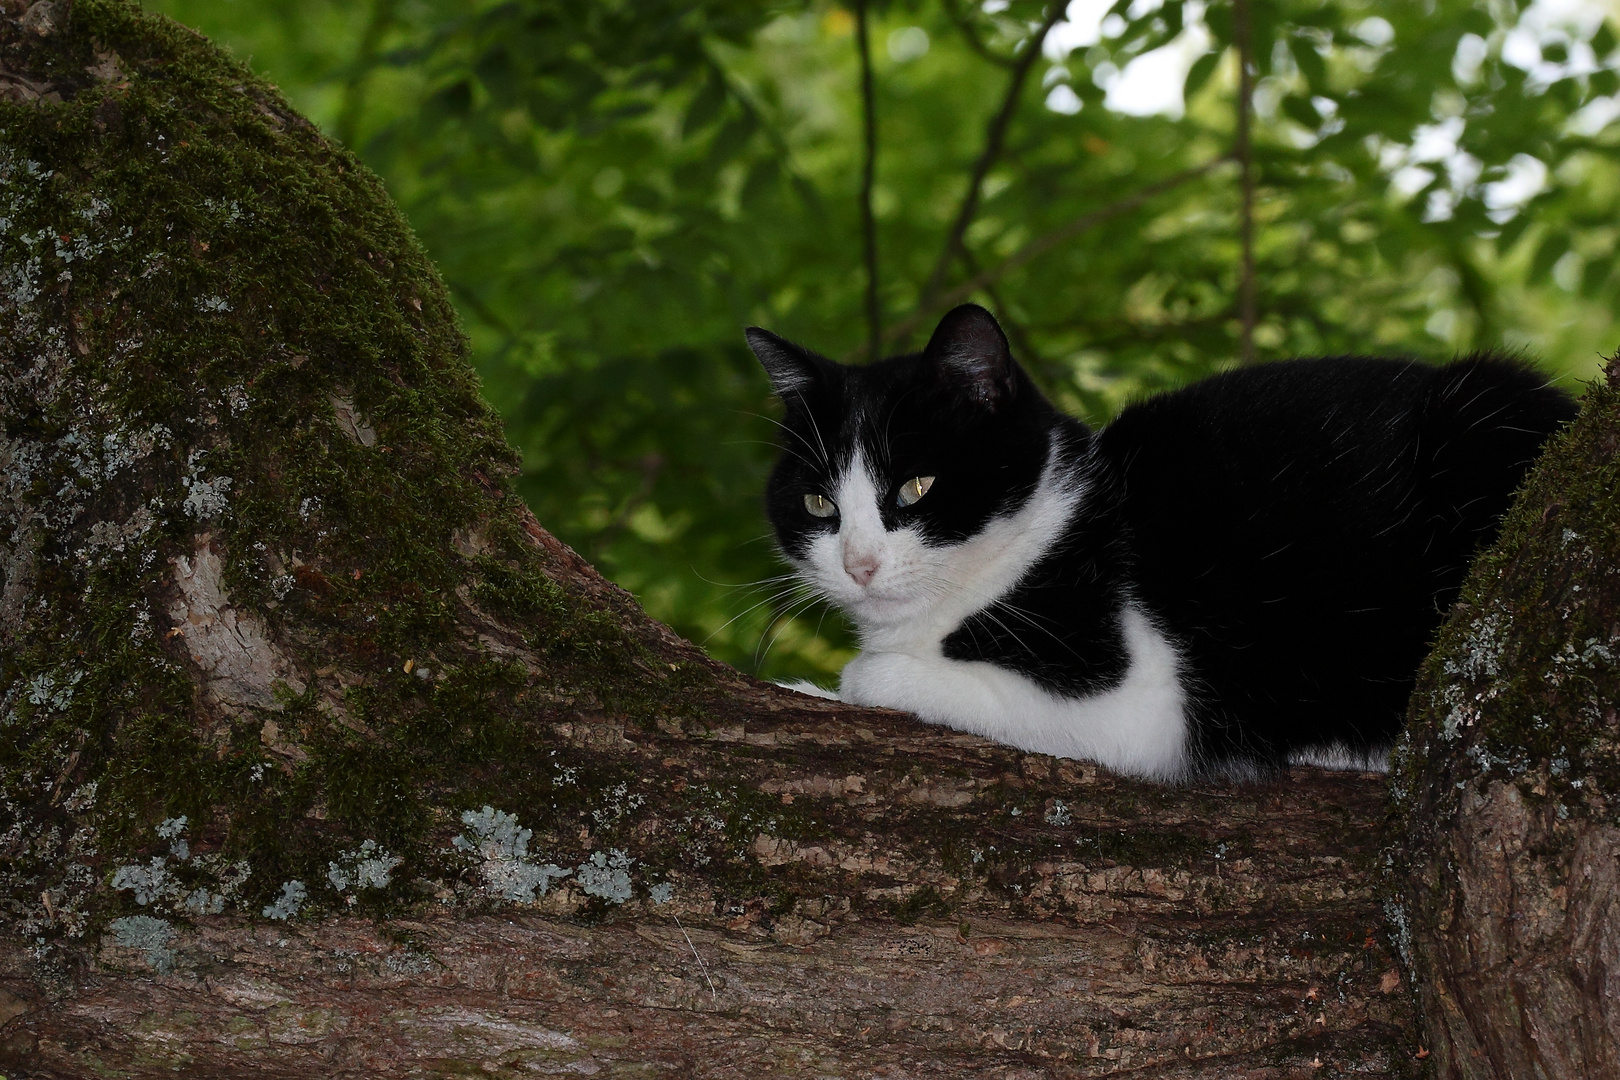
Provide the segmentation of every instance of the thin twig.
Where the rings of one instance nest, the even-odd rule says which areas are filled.
[[[934,313],[966,300],[982,287],[997,280],[1049,250],[1139,206],[1154,196],[1173,189],[1201,176],[1232,159],[1229,155],[1223,155],[1200,166],[1186,170],[1142,189],[1111,204],[1085,214],[1060,227],[1030,241],[998,264],[975,275],[967,281],[948,291],[921,302],[910,315],[888,326],[884,332],[885,339],[892,341],[910,332]]]
[[[339,142],[353,150],[361,111],[363,107],[365,82],[376,62],[382,39],[394,21],[398,0],[375,0],[367,25],[363,33],[353,65],[345,86],[342,105],[334,132]]]
[[[678,927],[681,931],[690,948],[711,991],[712,998],[717,1002],[717,992],[709,975],[707,967],[696,949],[695,945],[676,914],[672,913]]]
[[[1011,69],[1015,60],[993,52],[979,36],[977,30],[973,25],[970,16],[962,9],[960,0],[944,0],[943,6],[948,17],[957,28],[973,51],[983,59],[998,66]]]
[[[860,61],[864,127],[864,153],[861,198],[863,238],[866,273],[866,305],[869,359],[875,361],[880,358],[882,335],[882,316],[879,298],[877,239],[873,204],[877,147],[877,126],[872,66],[870,51],[867,0],[855,0],[857,43]]]
[[[1026,79],[1040,55],[1044,39],[1068,7],[1064,0],[1057,0],[1050,7],[1042,23],[1028,41],[1012,72],[1007,90],[1001,105],[988,126],[984,146],[975,164],[956,216],[939,257],[921,293],[925,305],[940,288],[961,247],[966,232],[975,217],[983,183],[988,173],[1000,156],[1011,121],[1017,109]]]
[[[1239,306],[1241,327],[1240,358],[1246,364],[1254,361],[1254,332],[1257,318],[1256,303],[1256,281],[1253,242],[1254,224],[1254,186],[1251,135],[1251,122],[1253,87],[1253,65],[1249,0],[1233,0],[1233,36],[1239,66],[1238,95],[1236,110],[1235,155],[1240,165],[1241,205],[1241,268]]]

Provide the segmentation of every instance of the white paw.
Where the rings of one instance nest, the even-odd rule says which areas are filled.
[[[914,711],[918,681],[924,675],[918,669],[922,662],[906,654],[866,651],[861,653],[843,669],[838,696],[842,700],[852,704]]]

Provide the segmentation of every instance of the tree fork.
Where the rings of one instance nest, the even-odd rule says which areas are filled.
[[[0,435],[0,1067],[10,1076],[521,1074],[637,1067],[672,1074],[907,1075],[1161,1076],[1409,1075],[1417,1046],[1408,999],[1382,933],[1376,889],[1383,778],[1298,770],[1268,785],[1155,787],[877,712],[815,701],[746,679],[674,636],[537,524],[510,491],[514,459],[476,388],[444,286],[373,176],[204,39],[118,0],[7,2],[0,18],[0,287]]]

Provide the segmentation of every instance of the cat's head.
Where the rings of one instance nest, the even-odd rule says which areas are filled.
[[[756,327],[745,333],[786,408],[781,455],[768,484],[767,508],[782,550],[802,575],[866,629],[891,628],[923,617],[947,597],[960,597],[978,588],[988,544],[1040,487],[1058,415],[1010,354],[1007,339],[989,311],[967,304],[945,315],[923,351],[861,366],[841,365]]]

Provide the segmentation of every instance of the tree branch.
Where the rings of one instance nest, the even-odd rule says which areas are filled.
[[[968,299],[973,293],[1057,246],[1141,205],[1149,199],[1200,177],[1232,159],[1230,155],[1223,155],[1200,166],[1178,173],[1106,206],[1089,212],[1029,242],[995,266],[976,274],[967,281],[948,291],[930,298],[925,297],[910,315],[887,327],[884,332],[885,340],[893,341],[914,330],[922,321],[938,311]]]
[[[1254,187],[1251,136],[1251,121],[1253,86],[1253,64],[1249,0],[1234,0],[1233,17],[1233,37],[1238,56],[1239,76],[1234,153],[1240,165],[1240,180],[1242,201],[1240,224],[1242,259],[1239,299],[1241,329],[1240,357],[1243,364],[1254,361],[1254,330],[1256,322],[1256,284],[1253,245],[1253,226]]]
[[[1040,26],[1031,37],[1013,69],[1007,91],[1000,107],[987,128],[984,148],[976,162],[961,204],[942,251],[922,292],[924,306],[940,289],[951,264],[961,247],[964,235],[975,215],[984,179],[1000,155],[1004,145],[1006,134],[1020,99],[1028,75],[1039,56],[1045,38],[1067,8],[1066,3],[1058,0],[1052,4]]]
[[[879,298],[877,241],[873,201],[877,147],[877,131],[873,77],[870,50],[867,0],[855,0],[857,46],[860,59],[864,130],[864,153],[861,198],[863,241],[866,271],[866,311],[868,327],[868,358],[873,361],[880,358],[882,335],[882,315]]]
[[[962,8],[959,0],[943,0],[943,7],[947,16],[956,27],[974,53],[988,62],[1007,69],[1013,69],[1015,61],[1011,58],[1002,56],[992,51],[979,36],[968,15]]]

